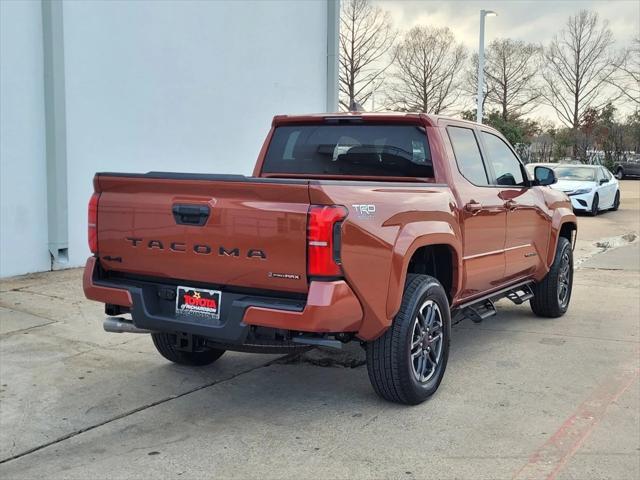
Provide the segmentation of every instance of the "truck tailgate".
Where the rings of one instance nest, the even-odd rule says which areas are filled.
[[[266,290],[286,291],[302,293],[307,291],[306,266],[306,233],[309,202],[308,182],[303,180],[272,180],[230,175],[203,175],[156,173],[146,174],[97,174],[94,183],[95,190],[100,193],[98,208],[98,256],[104,270],[171,279],[185,283],[192,282]]]

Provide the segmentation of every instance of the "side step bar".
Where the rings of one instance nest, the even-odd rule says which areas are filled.
[[[488,318],[496,314],[495,302],[505,297],[512,301],[515,305],[520,305],[534,297],[533,282],[524,282],[493,293],[473,301],[465,303],[457,307],[454,317],[457,323],[465,318],[470,318],[474,323],[479,323]]]
[[[527,284],[515,289],[510,290],[507,294],[506,297],[510,300],[516,305],[520,305],[534,296],[533,290],[531,284]]]
[[[465,317],[471,319],[475,323],[480,323],[485,319],[490,317],[496,315],[496,309],[494,304],[491,299],[487,299],[479,303],[469,306],[465,308],[462,312]]]

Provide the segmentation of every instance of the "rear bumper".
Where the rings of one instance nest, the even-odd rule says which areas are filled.
[[[107,304],[112,304],[127,308],[131,308],[133,304],[132,296],[127,289],[106,286],[97,284],[95,281],[97,274],[96,268],[97,264],[95,257],[89,257],[85,266],[83,274],[83,288],[86,298]]]
[[[190,316],[177,316],[175,310],[175,296],[171,297],[171,292],[175,292],[175,284],[114,278],[101,278],[96,258],[90,257],[86,264],[83,279],[83,286],[86,298],[107,304],[121,306],[123,311],[130,312],[134,325],[140,328],[155,331],[188,333],[205,337],[215,342],[230,345],[241,345],[253,343],[250,339],[252,331],[258,327],[291,332],[330,333],[355,332],[359,330],[363,315],[362,308],[354,293],[345,281],[322,282],[311,281],[307,300],[235,292],[221,287],[222,295],[219,320],[204,319]]]

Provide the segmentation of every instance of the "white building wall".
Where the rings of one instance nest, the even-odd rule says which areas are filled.
[[[273,114],[325,111],[327,95],[327,1],[259,1],[63,2],[64,36],[69,230],[69,266],[81,266],[89,254],[86,239],[86,205],[92,189],[92,176],[97,171],[145,172],[152,170],[250,174]],[[38,260],[29,270],[48,269],[46,222],[38,229],[29,226],[29,247],[23,246],[22,241],[6,240],[12,233],[5,234],[5,193],[3,187],[2,254],[5,258],[5,241],[10,257],[22,255],[35,243],[39,245]],[[42,160],[44,135],[40,135],[38,145],[29,147],[30,162],[38,159],[37,178],[23,188],[16,185],[18,167],[8,157],[7,199],[20,192],[18,204],[44,184]],[[40,69],[34,77],[41,82],[24,88],[40,94],[34,108],[41,117],[42,65],[34,61]],[[0,272],[4,276],[29,271],[16,264]],[[34,134],[26,126],[21,143],[32,142]],[[17,46],[8,47],[10,57],[23,55],[23,49]],[[2,23],[16,24],[16,18],[8,18]],[[41,211],[44,192],[40,192],[39,205]],[[24,25],[16,25],[22,37]],[[34,2],[32,9],[39,10],[40,4]],[[2,70],[6,67],[3,47]]]
[[[0,1],[0,238],[0,277],[49,269],[51,265],[47,244],[45,136],[43,71],[42,26],[41,6],[39,2],[16,2]]]

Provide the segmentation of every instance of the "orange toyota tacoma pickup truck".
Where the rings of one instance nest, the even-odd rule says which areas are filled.
[[[437,390],[447,366],[452,317],[480,321],[495,313],[494,301],[505,297],[518,304],[529,301],[535,315],[557,318],[566,312],[571,298],[576,220],[566,194],[546,187],[555,181],[553,170],[538,166],[530,179],[513,149],[496,130],[475,123],[424,114],[351,114],[276,116],[258,158],[253,176],[152,172],[144,174],[96,173],[89,208],[88,241],[93,254],[86,264],[83,283],[86,297],[106,304],[106,331],[149,333],[158,352],[170,361],[190,365],[207,365],[217,360],[225,351],[290,352],[313,345],[336,346],[356,340],[366,349],[368,373],[375,392],[387,400],[407,404],[419,404]]]

